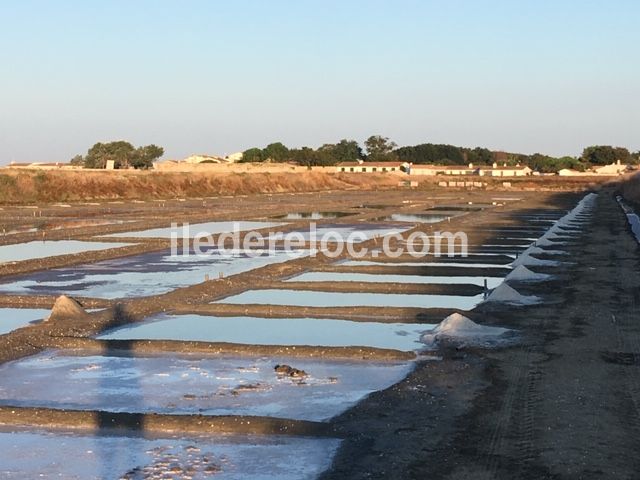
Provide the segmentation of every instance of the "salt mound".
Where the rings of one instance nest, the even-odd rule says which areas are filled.
[[[538,303],[540,299],[535,296],[526,296],[522,295],[514,289],[505,283],[503,283],[496,287],[484,302],[498,302],[516,305],[529,305]]]
[[[561,241],[565,239],[565,235],[558,235],[557,233],[553,232],[548,232],[546,233],[539,238],[541,239],[545,239],[553,241]]]
[[[536,282],[540,281],[544,281],[550,279],[551,275],[536,273],[530,270],[523,265],[517,267],[505,277],[506,282],[507,281]]]
[[[446,341],[456,343],[462,343],[466,345],[486,345],[495,342],[496,337],[499,337],[510,330],[498,327],[483,326],[476,323],[470,319],[458,313],[454,313],[446,318],[441,322],[430,332],[423,334],[420,341],[433,347],[437,342]]]
[[[557,245],[565,243],[564,241],[552,241],[547,238],[541,238],[534,242],[536,246],[546,247],[549,246],[557,246]]]
[[[545,235],[552,235],[569,236],[573,236],[578,234],[581,232],[570,229],[566,230],[566,227],[557,225],[548,230]]]
[[[511,265],[514,267],[521,265],[530,266],[557,266],[561,263],[553,260],[544,260],[533,257],[529,253],[524,253],[514,260]]]
[[[558,255],[568,255],[568,253],[564,251],[560,250],[549,250],[541,248],[537,246],[533,246],[528,248],[522,253],[525,254],[535,254]]]
[[[88,315],[82,306],[75,300],[65,295],[62,295],[57,298],[49,316],[46,320],[49,321],[67,318],[82,318]]]

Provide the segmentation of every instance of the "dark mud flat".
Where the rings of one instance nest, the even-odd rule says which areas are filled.
[[[593,222],[586,226],[580,241],[568,247],[572,257],[580,261],[562,271],[569,279],[556,286],[564,302],[517,309],[505,309],[487,314],[485,321],[518,329],[524,334],[521,345],[494,351],[473,350],[444,352],[443,362],[421,363],[403,382],[373,395],[335,420],[334,426],[345,430],[346,439],[338,452],[331,469],[320,477],[324,479],[362,478],[509,479],[581,479],[638,478],[640,470],[640,373],[637,360],[640,356],[640,274],[638,246],[625,225],[626,220],[611,194],[602,192],[596,203]]]

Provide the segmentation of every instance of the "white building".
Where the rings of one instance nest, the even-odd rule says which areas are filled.
[[[495,163],[490,167],[480,167],[478,172],[480,176],[503,177],[513,177],[528,176],[533,174],[533,170],[527,166],[522,166],[518,165],[514,166],[507,166],[505,165],[500,167]]]
[[[342,162],[336,166],[336,172],[345,173],[376,173],[399,172],[403,172],[402,168],[407,164],[400,162],[366,162],[361,161],[357,162]]]
[[[437,175],[455,175],[462,176],[477,175],[478,169],[471,163],[466,166],[455,165],[453,166],[428,165],[420,164],[413,164],[409,166],[409,171],[410,175],[432,176]]]
[[[191,164],[206,163],[226,163],[229,161],[218,156],[208,155],[192,155],[182,160],[182,162]]]
[[[618,160],[618,162],[607,165],[596,167],[592,169],[596,174],[601,175],[610,175],[608,176],[620,175],[628,169],[628,165],[622,163]]]

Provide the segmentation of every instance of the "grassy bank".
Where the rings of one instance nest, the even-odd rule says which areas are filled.
[[[148,172],[126,171],[119,172],[73,171],[22,171],[6,170],[0,174],[0,204],[28,204],[58,202],[70,202],[96,200],[182,198],[206,196],[314,191],[357,188],[370,189],[387,188],[397,185],[399,177],[387,175],[341,175],[318,172],[290,173],[220,173]]]
[[[419,182],[419,189],[424,190],[438,189],[441,182],[452,183],[452,186],[442,187],[444,191],[466,189],[455,184],[462,182],[481,182],[483,189],[502,191],[518,190],[541,191],[573,191],[594,188],[600,183],[611,180],[611,178],[575,177],[523,177],[519,178],[463,177],[409,177],[405,175],[385,174],[348,174],[317,171],[290,172],[282,171],[231,172],[207,171],[191,172],[60,170],[52,171],[5,169],[0,171],[0,204],[36,204],[58,202],[73,202],[99,200],[135,200],[182,198],[229,195],[244,195],[264,193],[277,193],[359,189],[372,190],[394,188],[402,181],[413,180]]]

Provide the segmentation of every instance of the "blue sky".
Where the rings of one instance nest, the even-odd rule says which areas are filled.
[[[335,1],[196,1],[0,0],[0,161],[65,161],[99,141],[124,139],[136,144],[156,143],[166,148],[165,158],[180,158],[193,153],[226,154],[278,140],[290,146],[317,146],[347,137],[362,141],[372,134],[382,134],[402,145],[429,142],[483,147],[528,153],[579,154],[584,146],[602,143],[640,149],[640,27],[640,1]]]

